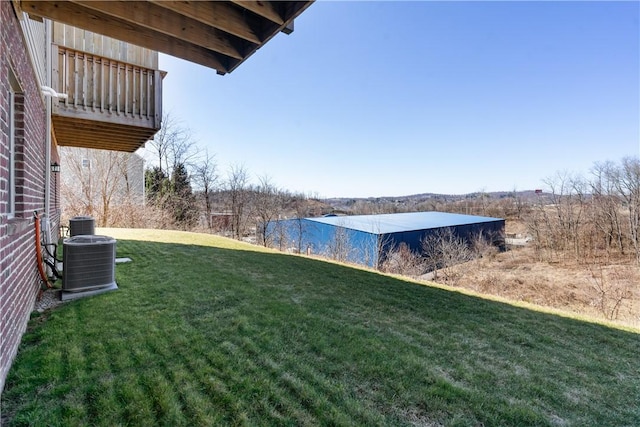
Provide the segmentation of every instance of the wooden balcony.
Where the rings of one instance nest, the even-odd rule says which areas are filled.
[[[53,128],[58,145],[133,152],[151,138],[161,128],[162,110],[162,72],[80,51],[54,45],[53,68],[54,90],[62,94],[67,94],[67,98],[57,98],[52,111]]]

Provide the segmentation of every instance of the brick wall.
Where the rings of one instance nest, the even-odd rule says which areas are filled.
[[[1,22],[0,29],[0,261],[0,303],[1,319],[0,392],[3,388],[8,371],[15,356],[40,287],[40,281],[35,260],[33,211],[43,213],[45,206],[45,192],[46,154],[46,112],[38,81],[28,54],[12,2],[0,1]],[[16,184],[15,218],[8,217],[9,134],[9,70],[13,70],[22,91],[17,97],[15,117],[19,125],[16,132],[15,145]],[[59,214],[55,208],[59,205],[52,201],[50,215],[53,229],[57,231]]]

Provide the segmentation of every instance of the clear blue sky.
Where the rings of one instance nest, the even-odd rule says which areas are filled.
[[[636,2],[346,2],[318,1],[297,19],[292,35],[279,34],[231,74],[219,77],[213,70],[162,55],[159,67],[169,72],[164,81],[164,108],[192,131],[200,147],[214,153],[222,176],[233,165],[244,165],[254,179],[267,174],[280,188],[328,197],[396,196],[428,192],[454,194],[484,191],[544,188],[542,180],[560,171],[588,174],[593,162],[640,155],[640,4]]]

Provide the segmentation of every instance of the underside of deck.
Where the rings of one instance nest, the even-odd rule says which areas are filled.
[[[57,115],[52,118],[56,141],[58,145],[65,146],[89,148],[120,151],[129,152],[133,152],[145,144],[157,131],[157,129],[140,127],[111,122],[104,122],[93,120],[85,120],[72,117],[68,117]]]
[[[89,1],[73,0],[65,1],[29,0],[19,0],[20,8],[31,15],[39,16],[118,39],[133,44],[174,56],[215,69],[220,75],[231,72],[280,32],[288,34],[292,32],[294,20],[311,5],[314,1],[251,1],[245,0],[223,1]]]

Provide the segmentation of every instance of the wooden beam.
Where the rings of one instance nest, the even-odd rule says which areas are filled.
[[[309,1],[277,2],[256,1],[230,0],[235,4],[262,16],[266,15],[271,16],[270,22],[266,21],[262,24],[269,28],[267,37],[263,41],[263,45],[267,43],[281,31],[287,31],[286,27],[291,23],[312,4],[314,0]],[[284,18],[275,10],[275,6],[270,3],[277,3],[280,10],[286,10]],[[256,48],[247,55],[245,59],[257,51],[260,46],[256,46]],[[229,72],[233,71],[241,64],[238,64],[230,67]]]
[[[229,40],[229,35],[201,22],[174,12],[167,8],[160,7],[147,1],[95,1],[71,0],[71,2],[92,10],[103,13],[116,18],[144,28],[162,33],[174,38],[214,51],[235,59],[243,59],[244,55],[239,52]]]
[[[133,152],[152,138],[156,131],[132,126],[125,126],[100,122],[72,119],[57,116],[53,116],[53,128],[55,132],[58,145],[63,146],[69,146],[95,148],[99,148],[120,151],[126,151]]]
[[[232,2],[243,8],[248,10],[254,13],[275,23],[279,26],[283,25],[285,21],[282,16],[278,13],[271,2],[267,1],[259,1],[237,0],[232,0]]]
[[[191,2],[185,1],[152,0],[150,1],[158,6],[169,10],[173,12],[212,26],[222,31],[256,44],[261,44],[264,38],[253,30],[257,25],[251,25],[249,17],[245,14],[241,13],[239,9],[228,3],[219,1],[206,2],[202,1],[195,1]]]
[[[221,74],[227,73],[238,65],[241,61],[218,54],[210,50],[131,23],[97,11],[87,9],[80,5],[64,1],[51,1],[23,0],[20,2],[22,9],[26,12],[101,34],[136,45],[158,51],[215,69]]]
[[[75,136],[70,139],[79,138],[83,136],[92,136],[98,134],[108,135],[107,140],[111,139],[118,140],[147,140],[153,136],[158,131],[128,126],[123,126],[115,124],[111,125],[102,122],[95,122],[77,121],[73,119],[63,118],[58,118],[54,121],[54,125],[58,134],[62,131],[66,131]]]
[[[281,31],[286,34],[289,35],[293,33],[294,31],[294,26],[295,22],[292,20],[286,25],[285,25]]]

